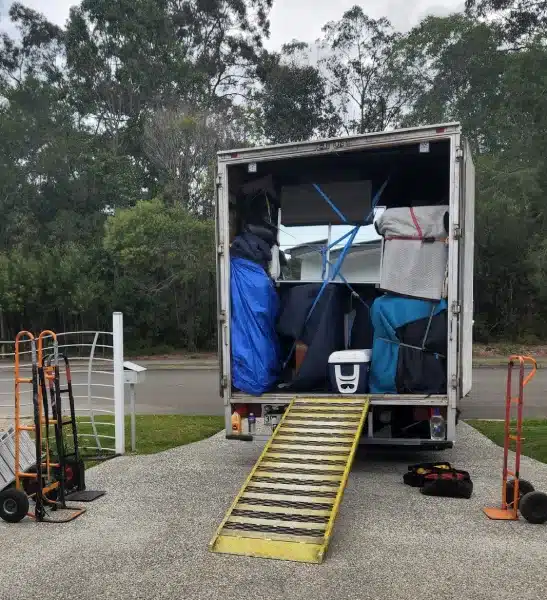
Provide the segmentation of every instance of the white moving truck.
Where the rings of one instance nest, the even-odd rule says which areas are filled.
[[[349,289],[349,297],[361,301],[392,292],[405,299],[405,291],[396,290],[399,274],[392,269],[400,268],[400,281],[404,281],[412,267],[412,253],[422,248],[427,263],[429,247],[440,241],[446,255],[442,273],[435,272],[435,260],[423,268],[423,292],[406,294],[427,300],[436,298],[427,291],[440,276],[443,282],[442,300],[445,304],[446,352],[442,357],[445,373],[444,389],[435,392],[400,389],[384,392],[370,391],[371,407],[360,443],[402,445],[441,449],[452,446],[455,440],[459,400],[470,392],[472,375],[473,279],[474,239],[474,168],[469,147],[457,122],[325,140],[219,152],[216,212],[216,238],[220,379],[220,394],[224,401],[227,436],[242,440],[260,437],[247,429],[245,417],[250,413],[263,418],[266,425],[274,426],[294,396],[334,396],[336,390],[275,385],[260,395],[242,392],[233,382],[231,272],[231,243],[244,228],[247,215],[266,212],[277,237],[268,270],[280,299],[297,286],[341,286]],[[320,251],[325,269],[317,269],[313,281],[301,280],[297,261],[289,260],[289,268],[277,260],[279,246],[301,247],[303,227],[321,235],[309,238],[325,242]],[[370,254],[363,273],[353,264],[346,278],[337,258],[343,248],[359,257],[355,247],[372,239],[381,244],[381,250]],[[418,221],[426,214],[437,214],[444,206],[444,240],[434,233],[430,237]],[[416,227],[417,236],[385,234],[407,212]],[[291,358],[290,372],[295,373],[302,359],[296,339],[292,348],[282,348],[283,358]],[[409,242],[398,261],[387,255],[389,243]],[[386,218],[389,214],[397,216],[386,221],[382,237],[378,236],[371,222],[374,215]],[[350,236],[354,246],[346,248],[347,237],[337,245],[332,243],[350,229],[361,225],[359,236]],[[243,416],[244,427],[233,436],[231,427],[234,410]],[[434,434],[431,425],[433,416],[445,424]],[[261,209],[253,213],[254,198],[262,199]],[[346,313],[343,323],[346,329],[351,321]],[[376,257],[376,271],[370,264],[370,257]]]

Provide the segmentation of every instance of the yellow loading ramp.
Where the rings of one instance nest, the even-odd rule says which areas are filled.
[[[330,397],[295,398],[291,402],[282,419],[227,513],[210,545],[210,549],[214,552],[321,564],[325,555],[369,407],[369,397]]]

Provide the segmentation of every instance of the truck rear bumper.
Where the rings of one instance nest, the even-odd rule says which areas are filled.
[[[361,396],[370,398],[370,407],[368,416],[358,445],[382,447],[405,448],[409,450],[437,451],[452,448],[454,443],[455,436],[456,410],[449,407],[449,400],[447,395],[427,395],[401,394],[397,395],[379,394],[369,394]],[[423,431],[415,437],[392,436],[389,428],[376,430],[373,414],[377,411],[382,412],[389,412],[404,407],[412,407],[426,415],[416,419],[421,422],[428,420],[428,407],[446,407],[447,429],[447,439],[442,441],[427,439],[427,433]],[[266,406],[287,406],[296,397],[332,398],[337,397],[347,399],[348,395],[330,394],[307,394],[267,393],[257,397],[235,392],[231,396],[226,407],[226,424],[228,431],[230,426],[229,419],[232,405],[247,405],[247,410],[253,410],[256,416],[262,416],[262,409]],[[227,435],[228,439],[243,441],[266,441],[270,436],[262,434],[251,436],[247,435],[235,436]]]
[[[452,441],[440,441],[420,439],[390,438],[370,438],[362,437],[359,441],[359,445],[366,445],[372,447],[393,448],[426,451],[439,451],[452,448],[455,443]],[[234,441],[253,442],[265,442],[271,437],[267,435],[250,435],[246,434],[238,435],[227,434],[226,439]]]
[[[398,448],[404,447],[413,450],[434,451],[438,451],[452,448],[455,442],[446,440],[442,441],[420,439],[390,438],[370,438],[362,437],[359,442],[360,445],[389,447]]]

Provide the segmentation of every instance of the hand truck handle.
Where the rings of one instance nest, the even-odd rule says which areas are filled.
[[[523,381],[523,388],[532,380],[535,375],[537,371],[537,362],[534,358],[530,356],[516,355],[511,355],[509,358],[510,364],[514,364],[517,360],[522,369],[526,363],[530,363],[532,367],[530,372],[526,376]]]

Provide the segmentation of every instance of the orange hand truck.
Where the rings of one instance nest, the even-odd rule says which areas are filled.
[[[38,338],[38,348],[33,334],[27,331],[20,331],[15,339],[15,445],[14,458],[15,488],[4,490],[0,495],[0,517],[8,522],[19,522],[26,516],[41,522],[69,522],[84,513],[85,509],[67,506],[65,501],[64,478],[64,446],[58,435],[55,435],[56,461],[52,463],[48,430],[50,423],[57,429],[61,416],[56,405],[52,402],[51,411],[52,419],[50,420],[47,394],[43,393],[44,386],[40,385],[39,380],[55,376],[54,368],[48,367],[45,372],[43,363],[44,341],[46,337],[53,337],[54,363],[58,365],[58,344],[56,334],[50,331],[43,331]],[[33,433],[35,438],[36,460],[35,469],[30,471],[21,470],[20,453],[21,435],[23,431]],[[32,384],[33,425],[22,425],[21,414],[20,387],[24,384]],[[31,378],[21,377],[20,343],[26,340],[31,344]],[[53,510],[71,510],[69,516],[51,519],[46,508]],[[29,512],[29,498],[34,500],[34,512]]]
[[[523,413],[524,387],[536,376],[537,364],[534,358],[527,356],[513,355],[509,357],[506,391],[505,422],[504,433],[504,451],[502,479],[501,507],[487,507],[482,510],[491,520],[509,520],[514,521],[519,519],[519,512],[528,522],[539,524],[547,522],[547,494],[535,490],[533,485],[529,482],[520,478],[520,468],[522,447]],[[512,397],[512,379],[514,367],[518,364],[519,368],[519,381],[518,396]],[[509,470],[509,451],[512,440],[515,444],[514,468]],[[516,425],[514,427],[511,421],[511,410],[515,403],[517,407]],[[531,364],[531,371],[525,376],[525,363]]]
[[[42,361],[43,368],[39,378],[43,396],[47,396],[46,381],[48,382],[52,411],[57,415],[54,425],[55,436],[57,447],[62,450],[62,462],[64,469],[58,476],[62,478],[64,499],[79,502],[91,502],[103,496],[107,492],[86,489],[85,476],[85,463],[80,454],[75,404],[69,358],[64,354],[58,354],[54,353]],[[67,394],[70,414],[68,418],[64,418],[62,408],[62,394]],[[65,387],[61,387],[60,366],[61,360],[64,364]],[[67,438],[63,429],[70,425],[71,434],[68,438],[71,446],[70,451],[65,442]],[[46,412],[46,429],[49,433],[48,417]]]

